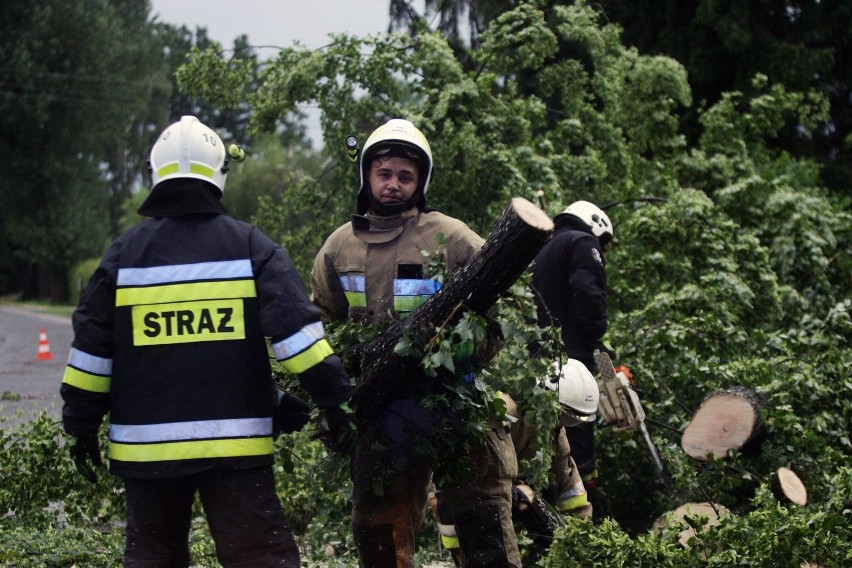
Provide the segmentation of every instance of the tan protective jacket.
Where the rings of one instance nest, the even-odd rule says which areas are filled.
[[[324,321],[349,320],[372,325],[396,317],[403,317],[424,302],[441,287],[439,283],[429,277],[427,266],[431,255],[439,250],[449,274],[468,264],[485,241],[462,222],[437,211],[423,211],[413,208],[397,216],[383,217],[352,215],[351,222],[339,227],[326,241],[317,256],[311,274],[312,300],[321,309]],[[439,243],[439,234],[443,235],[443,243]]]
[[[550,471],[553,475],[557,488],[555,507],[561,512],[585,518],[591,518],[591,506],[579,472],[571,453],[571,449],[566,434],[565,429],[560,427],[555,433],[554,450]],[[534,457],[538,449],[535,439],[536,430],[535,425],[525,421],[513,399],[504,393],[500,394],[507,406],[507,414],[515,418],[511,431],[512,438],[518,460]]]

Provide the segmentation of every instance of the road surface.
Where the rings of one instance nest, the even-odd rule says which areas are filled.
[[[60,420],[62,403],[58,392],[73,335],[70,318],[40,312],[33,308],[8,305],[0,305],[0,429],[10,431],[36,417],[43,411],[56,420]],[[40,331],[44,327],[52,360],[38,360]]]

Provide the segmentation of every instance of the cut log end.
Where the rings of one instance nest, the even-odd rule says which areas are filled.
[[[683,521],[688,515],[692,520],[702,516],[707,519],[706,523],[702,526],[706,527],[719,525],[722,518],[731,514],[729,510],[720,505],[713,505],[707,502],[691,502],[682,505],[673,511],[671,511],[658,518],[652,525],[652,532],[658,533],[676,521]],[[697,534],[694,528],[690,527],[679,532],[679,543],[685,548],[689,548],[688,541]]]
[[[518,217],[531,227],[533,227],[545,232],[553,230],[554,226],[553,222],[545,212],[537,206],[528,200],[522,197],[516,197],[511,200],[511,205]]]
[[[716,393],[704,401],[683,433],[681,441],[682,448],[689,456],[702,461],[706,460],[708,455],[718,458],[726,457],[728,450],[745,451],[754,448],[759,443],[762,432],[762,422],[759,415],[760,404],[755,396],[741,389],[733,389]]]
[[[807,490],[804,484],[796,474],[790,469],[786,467],[781,467],[776,470],[777,488],[776,492],[778,496],[796,505],[802,506],[806,506],[808,501]]]

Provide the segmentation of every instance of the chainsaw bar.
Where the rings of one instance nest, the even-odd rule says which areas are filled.
[[[653,460],[660,472],[662,481],[667,487],[671,487],[671,480],[664,467],[658,451],[651,438],[644,421],[644,409],[636,409],[638,416],[638,429],[641,433],[644,439]],[[595,350],[593,355],[602,381],[605,385],[617,381],[617,376],[609,354],[599,350]],[[623,409],[632,408],[628,401],[627,393],[622,392],[623,389],[619,389],[617,393]],[[609,396],[610,392],[601,392],[601,396]],[[633,397],[637,404],[641,404],[635,394]]]

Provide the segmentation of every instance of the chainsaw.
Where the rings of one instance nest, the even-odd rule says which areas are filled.
[[[642,435],[665,484],[669,486],[670,482],[656,447],[651,439],[645,423],[645,412],[638,395],[634,389],[632,375],[626,366],[614,367],[608,353],[598,350],[594,350],[594,359],[600,373],[598,384],[600,393],[599,406],[598,410],[601,416],[602,425],[612,427],[614,431],[639,431]]]

